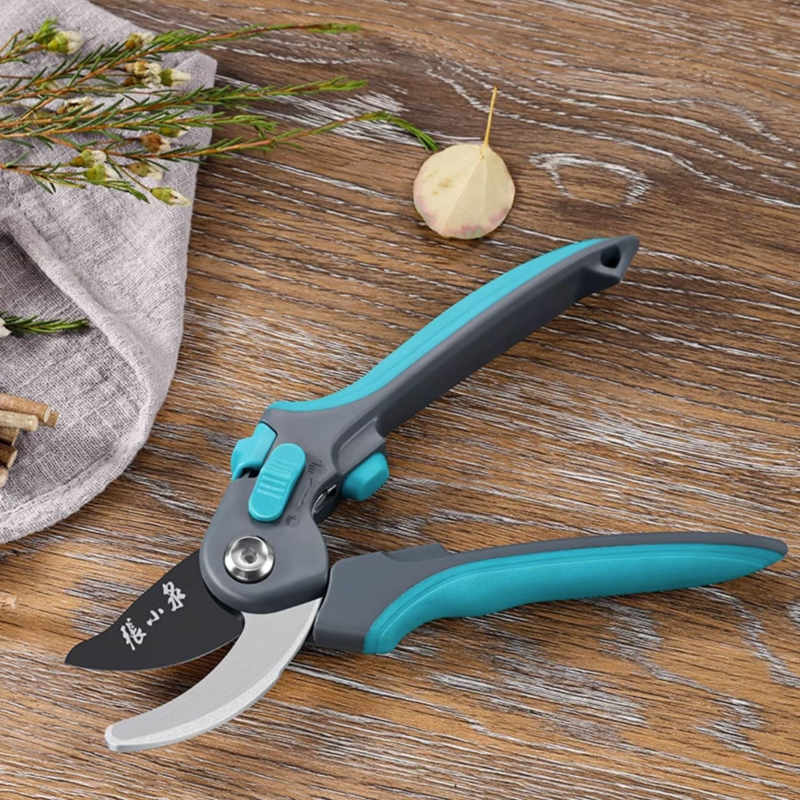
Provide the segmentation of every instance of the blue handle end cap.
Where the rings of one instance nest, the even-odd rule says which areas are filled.
[[[341,493],[345,498],[358,501],[364,501],[381,488],[389,477],[389,466],[384,453],[378,452],[367,458],[347,475],[342,484]]]

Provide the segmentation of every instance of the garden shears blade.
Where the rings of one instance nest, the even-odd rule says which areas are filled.
[[[66,664],[96,670],[134,671],[151,669],[174,665],[193,660],[216,650],[238,637],[242,631],[243,619],[242,614],[220,605],[206,587],[199,570],[199,551],[195,551],[174,567],[132,604],[119,618],[116,623],[100,634],[77,644],[66,657]]]
[[[140,597],[106,632],[75,647],[66,660],[75,665],[101,669],[147,669],[192,659],[237,638],[228,655],[197,685],[161,707],[109,727],[105,736],[110,747],[119,751],[142,750],[181,741],[215,727],[245,710],[272,686],[306,640],[326,648],[367,653],[388,653],[412,630],[437,618],[478,616],[529,603],[679,589],[716,583],[750,574],[779,560],[787,552],[783,542],[765,537],[725,533],[671,533],[598,536],[534,542],[455,553],[435,544],[345,558],[330,568],[325,543],[318,526],[344,499],[365,501],[389,478],[385,438],[398,426],[483,365],[586,296],[618,284],[638,248],[638,239],[628,236],[575,243],[521,264],[458,301],[352,385],[319,400],[275,403],[266,410],[250,436],[236,444],[231,458],[231,479],[197,553],[189,556]]]
[[[226,722],[244,711],[268,691],[303,644],[316,616],[320,601],[316,600],[268,614],[244,614],[244,626],[240,636],[225,657],[204,679],[182,694],[163,705],[143,714],[109,726],[106,731],[106,740],[110,748],[119,752],[137,751],[171,744],[201,734]]]

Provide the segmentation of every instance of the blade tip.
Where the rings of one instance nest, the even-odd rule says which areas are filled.
[[[129,739],[118,736],[115,730],[121,723],[115,723],[108,726],[105,731],[105,740],[109,749],[115,752],[122,753],[137,752],[143,750],[149,749],[155,745],[149,743],[145,740],[139,739]]]
[[[85,642],[81,641],[72,647],[65,657],[63,662],[67,665],[80,668],[84,667],[80,660],[79,655],[82,646]]]
[[[178,743],[202,731],[194,731],[179,727],[166,730],[156,730],[149,732],[141,730],[141,719],[148,714],[144,714],[137,717],[133,717],[119,721],[108,726],[105,731],[105,741],[110,750],[121,753],[139,752],[162,747]]]
[[[96,671],[106,671],[114,668],[98,664],[91,657],[91,653],[87,658],[86,647],[87,641],[78,643],[71,649],[64,659],[64,664],[75,668]],[[80,656],[83,652],[83,657]]]
[[[118,739],[114,733],[114,724],[107,726],[105,733],[105,740],[109,749],[115,752],[127,752],[126,745],[128,743],[123,740]]]

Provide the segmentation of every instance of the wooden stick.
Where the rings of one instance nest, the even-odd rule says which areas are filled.
[[[12,467],[17,457],[17,449],[6,444],[0,442],[0,463],[9,469]]]
[[[3,393],[0,393],[0,410],[8,411],[23,414],[36,416],[40,422],[47,424],[51,412],[50,407],[46,404],[25,398]]]
[[[4,467],[0,467],[0,488],[2,488],[6,483],[9,477],[9,473],[8,469]]]
[[[14,447],[20,432],[18,428],[8,427],[0,427],[0,442]]]
[[[36,415],[13,412],[12,411],[0,410],[0,426],[4,426],[16,428],[29,431],[34,431],[38,429],[39,420]]]
[[[51,407],[49,410],[49,415],[46,420],[42,420],[44,424],[50,427],[55,427],[59,418],[59,412]]]

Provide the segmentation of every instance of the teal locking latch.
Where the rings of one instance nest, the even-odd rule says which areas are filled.
[[[366,459],[349,473],[342,483],[341,494],[346,498],[359,501],[365,500],[377,491],[389,479],[389,467],[385,455],[378,451]]]
[[[276,438],[276,433],[267,424],[260,422],[256,426],[252,435],[238,441],[233,450],[231,457],[231,468],[232,480],[238,479],[247,471],[258,472],[264,463],[271,447]]]
[[[255,519],[262,522],[274,521],[282,515],[289,498],[297,482],[305,467],[306,455],[302,448],[292,443],[283,443],[273,450],[262,467],[250,496],[248,507],[250,515]]]

